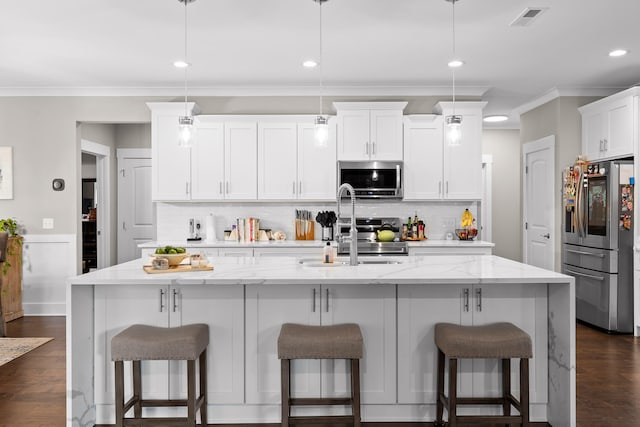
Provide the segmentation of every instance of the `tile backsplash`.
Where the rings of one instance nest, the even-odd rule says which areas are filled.
[[[186,240],[189,235],[189,218],[200,220],[203,240],[205,239],[206,218],[209,214],[213,214],[215,234],[218,240],[223,240],[224,230],[231,229],[237,218],[256,217],[260,219],[260,229],[282,230],[289,239],[295,239],[294,224],[296,208],[313,211],[314,220],[318,211],[334,210],[337,214],[336,202],[313,203],[301,201],[286,202],[248,202],[202,203],[173,203],[161,202],[157,203],[157,240],[162,241]],[[375,201],[363,200],[356,203],[356,217],[401,217],[405,223],[408,217],[416,215],[426,223],[426,236],[431,239],[444,239],[446,233],[458,228],[462,213],[466,207],[472,212],[480,227],[482,219],[478,217],[481,203],[466,201],[459,202],[447,201],[424,202],[392,201]],[[342,214],[350,217],[350,203],[346,198],[341,207]],[[316,223],[315,236],[317,240],[321,239],[320,225]]]

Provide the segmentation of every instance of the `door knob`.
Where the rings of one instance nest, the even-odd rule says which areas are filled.
[[[545,238],[548,239],[550,238],[550,233],[546,233],[546,234],[540,236]]]

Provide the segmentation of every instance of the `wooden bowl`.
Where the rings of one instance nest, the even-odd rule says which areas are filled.
[[[184,259],[190,256],[190,254],[186,253],[180,253],[178,254],[153,254],[151,255],[155,258],[164,258],[168,260],[169,264],[169,266],[176,266],[180,264]]]

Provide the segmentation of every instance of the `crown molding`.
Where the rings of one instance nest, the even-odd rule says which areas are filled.
[[[554,87],[539,97],[517,107],[512,112],[519,117],[519,116],[560,97],[573,96],[596,96],[605,97],[625,89],[624,87],[608,88],[562,88]]]

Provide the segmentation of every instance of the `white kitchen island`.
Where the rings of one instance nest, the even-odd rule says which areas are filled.
[[[305,255],[308,263],[292,257],[225,257],[209,259],[215,270],[164,274],[145,274],[140,259],[70,279],[67,294],[67,426],[87,426],[113,423],[113,367],[109,357],[111,337],[134,322],[168,327],[197,322],[210,325],[208,373],[209,423],[271,423],[280,421],[280,367],[275,345],[281,323],[325,324],[355,322],[362,327],[365,348],[362,364],[362,421],[433,421],[435,417],[435,387],[436,351],[433,341],[433,326],[438,322],[475,324],[509,320],[531,334],[535,351],[530,376],[532,421],[547,421],[553,426],[575,426],[575,311],[573,278],[490,255],[373,258],[399,263],[325,266]],[[345,364],[341,361],[294,361],[293,390],[298,396],[339,395],[347,391]],[[176,397],[184,394],[184,364],[158,361],[143,364],[143,389],[153,398]],[[459,395],[499,393],[498,362],[491,360],[466,360],[460,366]],[[517,363],[513,363],[513,392],[517,394]]]

